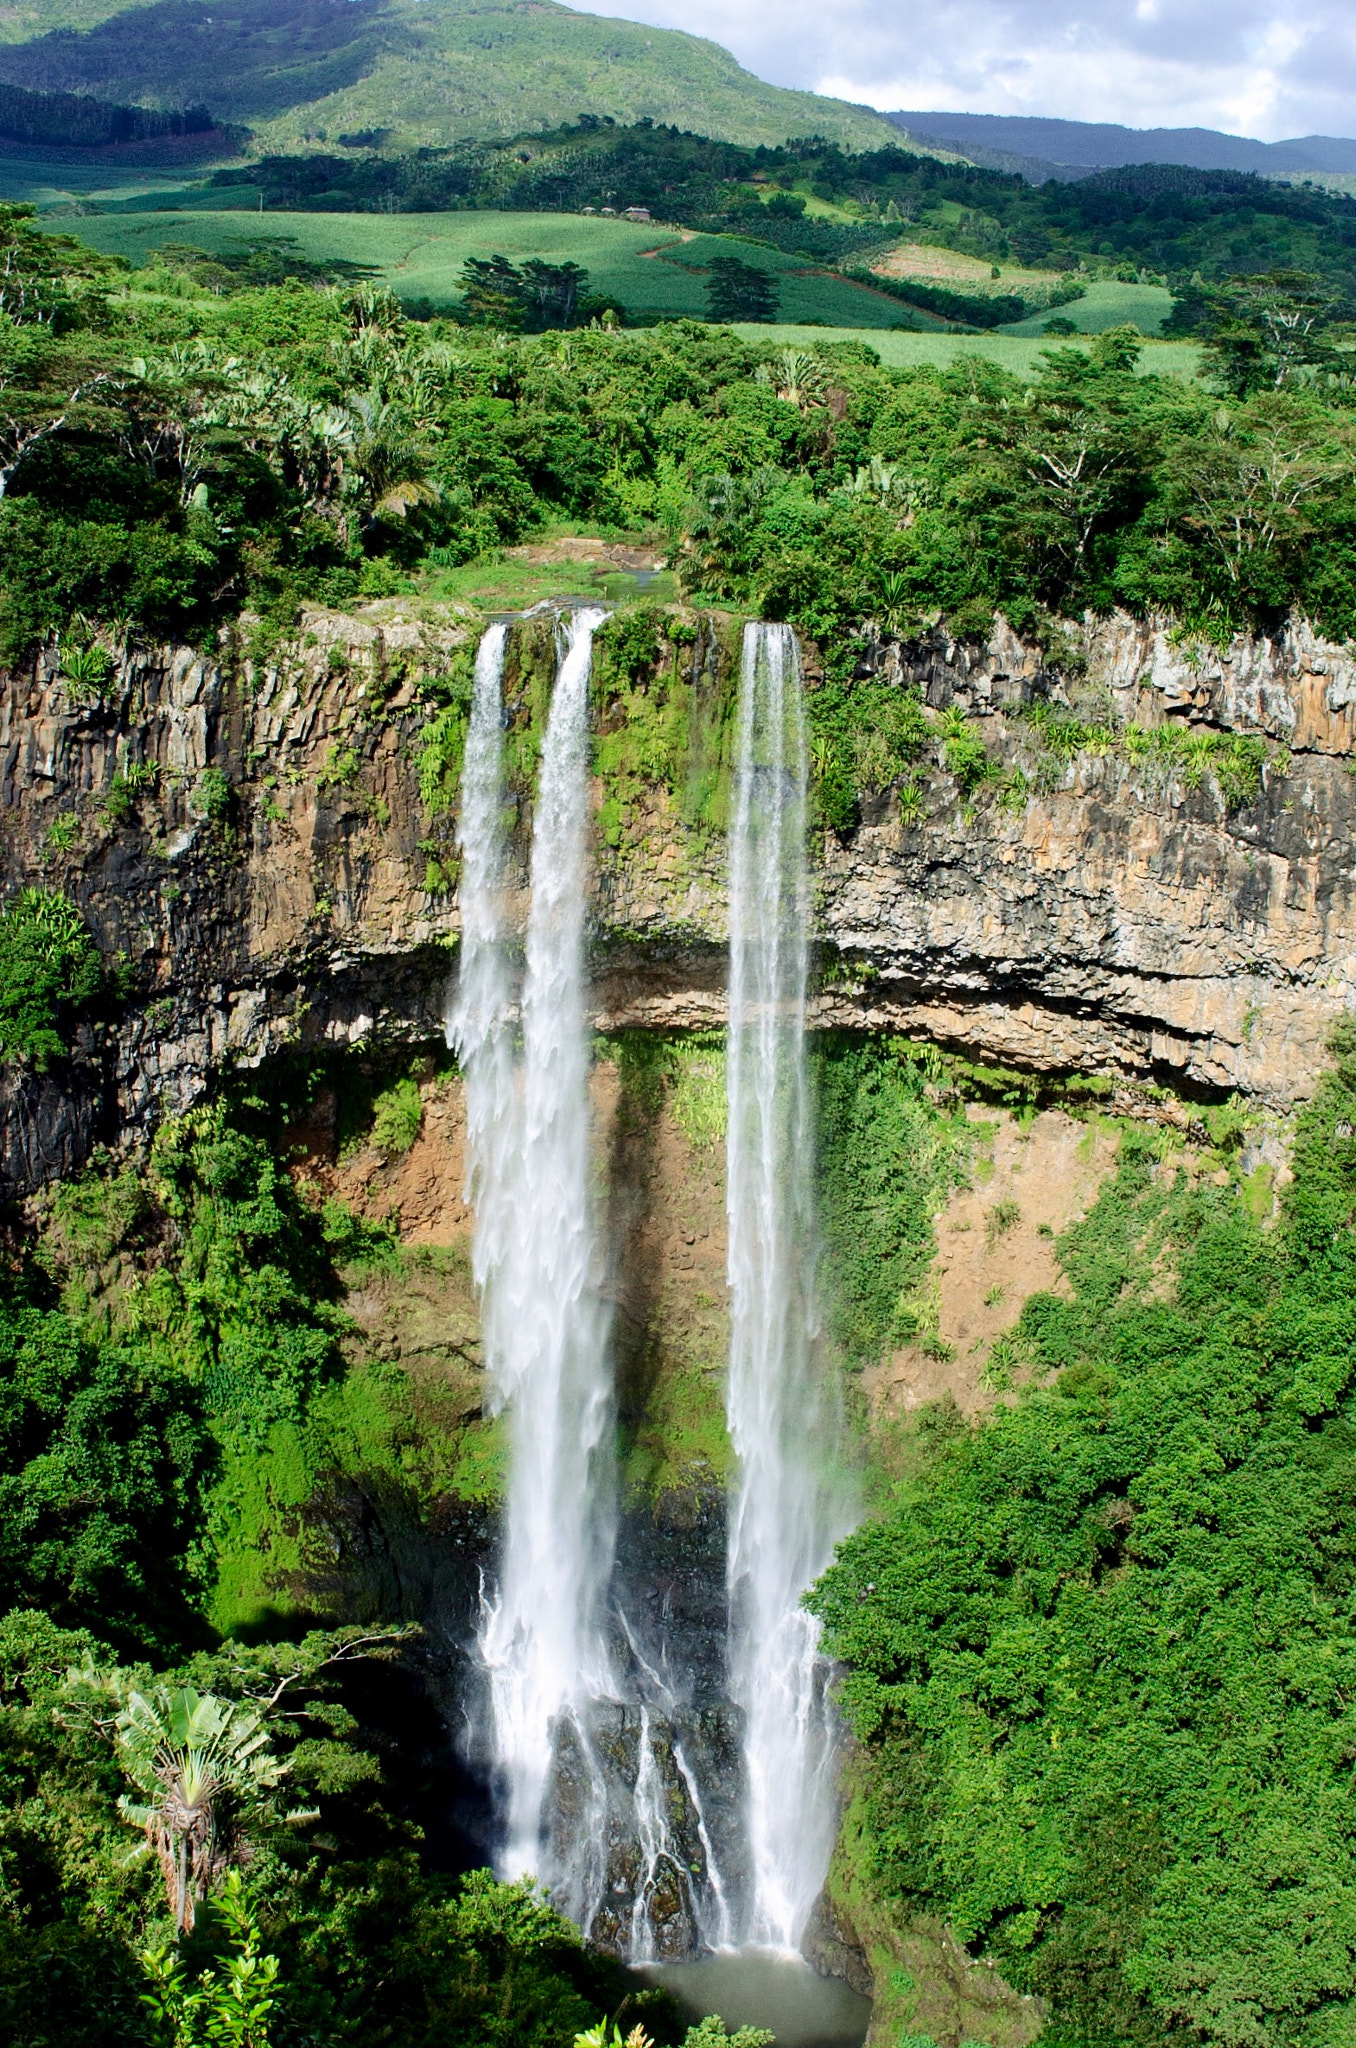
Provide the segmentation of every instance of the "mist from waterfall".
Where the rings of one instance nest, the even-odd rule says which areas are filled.
[[[745,628],[731,842],[727,1172],[728,1264],[732,1317],[727,1413],[737,1463],[728,1537],[731,1692],[743,1714],[750,1883],[742,1940],[783,1949],[797,1948],[827,1870],[835,1826],[836,1736],[817,1621],[799,1605],[848,1525],[838,1512],[833,1480],[835,1420],[816,1371],[815,1232],[811,1184],[812,1134],[804,1036],[810,906],[807,860],[806,739],[797,643],[786,625],[750,624]]]
[[[584,1009],[589,773],[587,709],[592,638],[603,613],[581,610],[568,618],[543,745],[535,809],[518,1058],[512,1045],[511,931],[503,903],[502,629],[490,628],[479,651],[465,761],[461,834],[463,957],[449,1036],[460,1052],[467,1096],[469,1193],[475,1207],[473,1268],[483,1305],[485,1359],[492,1406],[509,1411],[510,1467],[498,1584],[484,1599],[477,1650],[488,1680],[491,1748],[503,1795],[506,1842],[499,1864],[503,1875],[540,1874],[577,1918],[598,1882],[588,1863],[601,1849],[586,1826],[563,1868],[542,1868],[548,1790],[561,1746],[583,1752],[586,1778],[596,1778],[587,1724],[588,1702],[617,1696],[603,1615],[616,1528],[612,1387],[605,1311],[597,1293],[589,1159],[589,1030]]]

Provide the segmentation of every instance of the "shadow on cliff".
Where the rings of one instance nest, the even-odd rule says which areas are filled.
[[[608,1261],[605,1287],[614,1308],[613,1340],[619,1417],[623,1430],[633,1433],[650,1410],[663,1373],[664,1359],[656,1328],[663,1280],[663,1245],[656,1218],[659,1162],[659,1122],[664,1100],[664,1077],[657,1050],[643,1034],[625,1034],[620,1041],[617,1063],[617,1088],[607,1160],[607,1199],[604,1220]]]
[[[487,1772],[480,1768],[473,1726],[480,1683],[472,1651],[483,1569],[496,1541],[491,1511],[448,1494],[423,1503],[401,1480],[374,1472],[335,1473],[322,1483],[303,1513],[303,1569],[288,1580],[287,1591],[305,1608],[310,1625],[418,1623],[424,1634],[394,1663],[369,1668],[377,1677],[365,1686],[360,1713],[366,1742],[378,1753],[393,1788],[393,1809],[422,1829],[425,1864],[454,1873],[485,1866],[496,1848],[493,1800]]]

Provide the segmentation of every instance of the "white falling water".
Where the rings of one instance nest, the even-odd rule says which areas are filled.
[[[703,1858],[705,1883],[698,1899],[699,1929],[707,1945],[717,1950],[730,1948],[733,1944],[733,1924],[728,1896],[715,1847],[707,1821],[697,1777],[689,1766],[681,1743],[675,1739],[673,1747],[674,1760],[693,1814]]]
[[[810,1181],[812,1143],[804,1039],[809,913],[806,837],[806,746],[798,652],[793,632],[784,625],[752,624],[745,629],[731,859],[727,1194],[732,1325],[727,1409],[737,1466],[728,1542],[731,1690],[745,1717],[747,1820],[752,1885],[746,1940],[782,1949],[797,1948],[827,1870],[834,1832],[835,1735],[816,1620],[800,1606],[801,1596],[829,1562],[834,1542],[847,1526],[836,1517],[831,1481],[833,1418],[819,1388],[813,1349],[815,1239]]]
[[[486,1355],[498,1359],[504,1352],[502,1275],[509,1255],[519,1140],[519,1123],[512,1036],[514,992],[509,952],[510,933],[504,905],[505,869],[502,710],[502,677],[508,627],[500,622],[488,627],[478,647],[464,765],[458,836],[462,863],[459,890],[462,931],[456,992],[446,1018],[446,1042],[457,1052],[464,1078],[467,1121],[467,1198],[477,1217],[472,1249],[473,1278],[481,1299]]]
[[[614,1549],[613,1407],[605,1315],[593,1285],[595,1262],[589,1183],[589,1035],[585,1015],[584,944],[589,777],[587,703],[593,632],[604,614],[583,610],[568,621],[541,758],[531,862],[531,896],[521,1008],[522,1064],[516,1072],[508,1035],[510,983],[502,909],[502,859],[497,654],[482,642],[467,750],[462,832],[463,988],[453,1021],[466,1075],[471,1187],[476,1200],[475,1273],[483,1295],[486,1364],[494,1403],[510,1410],[511,1461],[499,1586],[484,1605],[478,1649],[489,1680],[494,1759],[505,1789],[507,1842],[500,1866],[506,1877],[539,1872],[546,1796],[560,1734],[570,1728],[591,1764],[583,1707],[616,1692],[600,1612]]]

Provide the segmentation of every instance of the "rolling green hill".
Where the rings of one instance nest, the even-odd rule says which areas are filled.
[[[618,297],[632,317],[704,317],[707,305],[708,265],[713,257],[735,255],[775,275],[781,316],[792,322],[810,320],[857,329],[936,328],[940,323],[842,277],[817,270],[778,250],[730,236],[690,236],[627,223],[552,213],[474,211],[395,215],[269,212],[266,216],[197,210],[80,217],[61,223],[93,247],[141,266],[163,244],[189,244],[214,253],[249,240],[252,230],[293,239],[303,254],[322,263],[339,259],[367,266],[406,301],[428,301],[435,309],[450,306],[461,298],[461,267],[467,258],[501,254],[516,262],[533,257],[555,263],[575,261],[588,270],[592,290]]]
[[[587,111],[606,117],[690,123],[696,112],[711,135],[756,145],[814,132],[857,147],[880,146],[899,132],[869,109],[764,84],[713,41],[572,11],[547,0],[182,0],[119,7],[116,0],[20,0],[0,14],[0,81],[44,91],[88,92],[104,99],[166,108],[206,104],[218,120],[248,125],[263,146],[286,150],[353,139],[409,148],[553,125]]]

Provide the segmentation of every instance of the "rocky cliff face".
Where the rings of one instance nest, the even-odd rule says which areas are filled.
[[[1114,725],[1250,735],[1274,742],[1255,800],[1231,808],[1214,775],[1113,746],[1034,768],[1029,796],[1015,811],[981,796],[966,802],[953,778],[935,769],[924,777],[922,814],[903,821],[896,798],[878,803],[851,835],[825,838],[819,899],[822,981],[814,1012],[819,1023],[924,1034],[973,1055],[1043,1071],[1101,1073],[1193,1092],[1241,1090],[1281,1109],[1308,1093],[1332,1018],[1356,995],[1356,788],[1349,765],[1356,740],[1356,658],[1297,625],[1278,643],[1237,640],[1225,654],[1120,617],[1071,636],[1066,664],[1055,669],[1002,625],[983,649],[934,640],[876,652],[887,673],[918,684],[936,711],[958,705],[975,718],[996,763],[1030,765],[1030,723],[1014,715],[1041,698]],[[678,834],[657,815],[603,880],[606,912],[647,942],[613,959],[599,987],[606,1016],[673,1023],[722,1013],[720,882],[703,892]],[[672,950],[673,923],[687,924],[694,943]]]
[[[1041,774],[1018,812],[978,804],[969,817],[943,787],[929,820],[906,831],[887,815],[825,854],[825,932],[868,971],[860,992],[831,1006],[867,1026],[897,1025],[1027,1067],[1119,1074],[1184,1089],[1238,1089],[1281,1107],[1308,1093],[1330,1022],[1356,991],[1356,868],[1352,833],[1356,804],[1350,762],[1356,730],[1356,660],[1297,625],[1280,643],[1237,641],[1225,655],[1121,618],[1092,627],[1074,643],[1072,672],[1052,672],[1005,630],[981,651],[938,647],[907,663],[939,709],[954,699],[981,716],[1001,757],[1021,755],[1026,728],[1010,712],[1042,692],[1093,717],[1150,731],[1171,722],[1277,740],[1256,798],[1232,810],[1214,776],[1111,747]]]
[[[1231,809],[1207,764],[1194,772],[1112,744],[1039,765],[1018,807],[963,795],[941,765],[921,764],[919,803],[881,799],[852,834],[827,837],[821,866],[819,1023],[920,1032],[985,1058],[1203,1090],[1239,1089],[1282,1109],[1308,1092],[1330,1020],[1356,997],[1356,782],[1356,657],[1297,625],[1279,642],[1239,640],[1223,654],[1118,617],[1071,633],[1067,658],[1052,666],[1001,625],[984,648],[931,640],[865,650],[864,664],[921,684],[930,706],[965,708],[997,764],[1030,760],[1031,723],[1015,713],[1042,697],[1108,721],[1264,736],[1271,754],[1256,797]],[[457,613],[388,600],[352,616],[309,613],[296,641],[276,651],[145,649],[124,656],[100,695],[63,679],[54,650],[0,681],[0,793],[5,807],[4,886],[60,885],[80,904],[110,958],[122,957],[128,993],[118,1025],[85,1032],[66,1070],[44,1077],[12,1073],[0,1098],[0,1181],[11,1194],[73,1168],[97,1141],[121,1142],[192,1102],[222,1059],[255,1063],[286,1046],[436,1035],[458,923],[443,844],[433,868],[415,758],[434,707],[427,689],[476,629]],[[682,825],[658,788],[599,852],[596,985],[600,1023],[684,1025],[720,1021],[724,999],[724,843]]]

